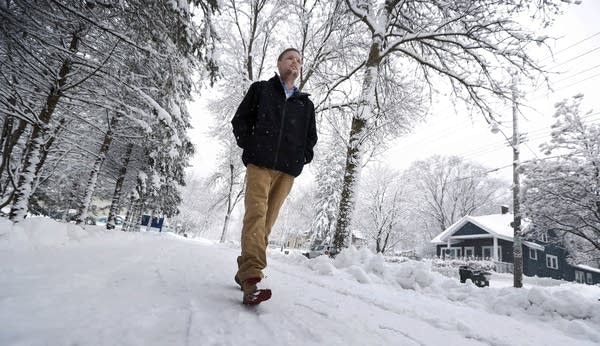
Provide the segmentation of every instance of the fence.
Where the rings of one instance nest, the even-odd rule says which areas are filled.
[[[498,273],[511,273],[511,275],[514,271],[514,264],[505,262],[493,261],[493,262],[495,266],[495,271]]]
[[[458,269],[459,266],[468,265],[480,270],[491,271],[498,273],[513,273],[514,269],[514,265],[511,263],[496,261],[489,259],[461,258],[436,258],[432,260],[432,267],[438,271],[443,273],[446,272],[453,272]]]

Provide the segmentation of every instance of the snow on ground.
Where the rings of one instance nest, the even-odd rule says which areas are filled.
[[[477,288],[469,282],[465,284],[432,271],[425,262],[389,263],[365,250],[348,249],[334,260],[324,257],[309,260],[297,253],[284,254],[276,250],[270,251],[267,278],[262,282],[273,289],[273,298],[257,307],[249,308],[241,305],[241,292],[233,281],[238,248],[209,241],[183,238],[171,234],[109,232],[89,225],[85,231],[76,226],[41,218],[31,218],[16,226],[0,217],[0,345],[352,345],[600,345],[600,286],[589,286],[544,279],[527,279],[523,289],[512,289],[510,275],[493,275],[489,288]]]

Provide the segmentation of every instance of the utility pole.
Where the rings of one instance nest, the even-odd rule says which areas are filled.
[[[512,81],[512,98],[513,128],[512,144],[513,152],[513,214],[514,218],[513,223],[513,252],[514,256],[513,260],[514,266],[513,275],[515,288],[522,288],[523,264],[523,259],[521,233],[520,193],[519,160],[519,152],[520,136],[518,126],[518,113],[517,100],[518,96],[517,85],[517,77],[515,72]]]

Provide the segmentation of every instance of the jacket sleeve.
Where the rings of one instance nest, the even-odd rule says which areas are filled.
[[[316,144],[318,139],[317,135],[314,105],[311,101],[309,104],[309,127],[308,127],[305,150],[305,165],[311,162],[313,158],[314,154],[313,149]]]
[[[233,133],[236,139],[237,144],[240,148],[245,149],[252,134],[256,120],[256,112],[257,110],[259,82],[254,82],[250,87],[239,106],[231,122],[233,129]]]

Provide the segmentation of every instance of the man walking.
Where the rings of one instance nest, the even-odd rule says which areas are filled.
[[[302,62],[299,51],[293,48],[288,48],[279,55],[277,63],[279,74],[268,80],[253,83],[238,108],[232,120],[233,130],[238,146],[243,149],[242,160],[246,167],[245,211],[241,239],[241,255],[237,258],[238,268],[235,280],[243,289],[243,304],[254,305],[271,298],[271,289],[258,289],[257,285],[264,276],[262,270],[267,266],[266,253],[268,238],[282,204],[290,191],[295,177],[301,173],[303,166],[313,159],[313,148],[317,141],[314,107],[307,94],[299,91],[294,83],[299,74]]]

